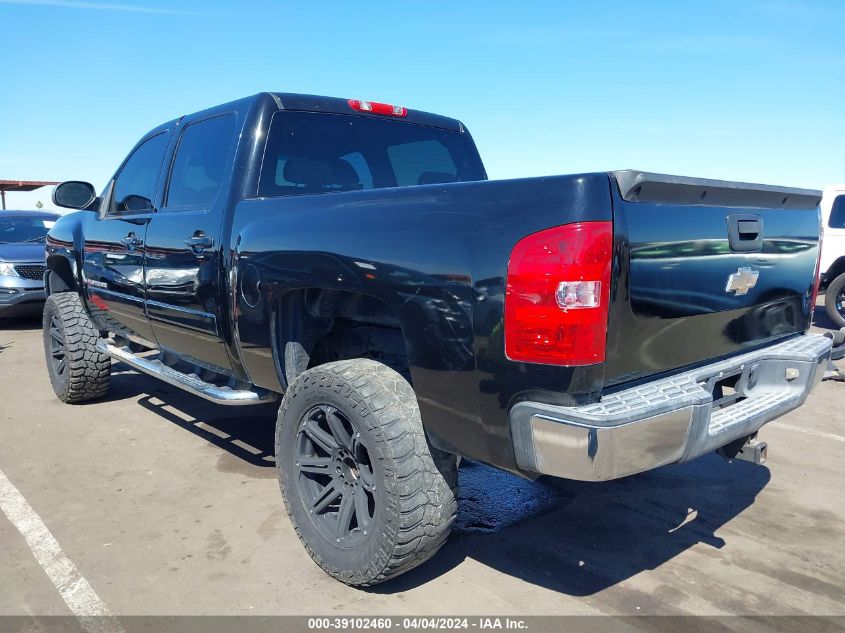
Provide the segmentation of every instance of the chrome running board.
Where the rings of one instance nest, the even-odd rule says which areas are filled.
[[[97,349],[140,372],[153,376],[193,394],[219,404],[232,406],[264,404],[276,400],[276,394],[266,390],[243,390],[233,389],[227,386],[220,386],[204,381],[194,374],[187,374],[176,370],[166,365],[159,360],[136,356],[126,348],[113,345],[102,339],[97,342]]]

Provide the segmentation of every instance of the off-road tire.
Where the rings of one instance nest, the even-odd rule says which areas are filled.
[[[830,319],[835,323],[837,327],[841,328],[845,327],[845,316],[837,306],[837,300],[845,288],[845,272],[830,282],[827,288],[825,296],[825,308]]]
[[[57,397],[65,403],[80,403],[101,397],[108,391],[111,369],[111,358],[97,349],[96,344],[99,338],[99,332],[92,323],[78,295],[74,292],[63,292],[50,295],[46,301],[43,316],[43,338],[47,368],[51,384]],[[56,355],[64,359],[64,364],[55,361]]]
[[[457,457],[432,447],[424,432],[414,391],[406,379],[384,364],[368,359],[354,359],[327,363],[303,372],[285,394],[278,413],[275,441],[276,462],[283,499],[294,528],[312,558],[326,573],[351,586],[375,585],[406,572],[431,558],[447,540],[457,511]],[[374,508],[369,529],[357,544],[345,547],[337,540],[327,538],[319,529],[302,486],[299,462],[304,424],[310,412],[326,406],[345,417],[369,452],[374,489],[370,494]]]

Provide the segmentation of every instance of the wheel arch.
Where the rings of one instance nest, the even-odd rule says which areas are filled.
[[[839,276],[845,273],[845,254],[834,261],[825,273],[825,277],[828,285],[830,283]]]
[[[320,288],[302,288],[286,292],[279,297],[275,303],[271,320],[274,361],[281,385],[287,389],[302,372],[316,364],[338,360],[368,357],[366,351],[388,353],[405,358],[405,376],[409,379],[410,347],[398,315],[387,302],[375,296],[350,290],[336,290]],[[375,341],[367,340],[368,346],[360,349],[361,355],[355,355],[352,345],[338,351],[341,358],[324,358],[325,350],[319,349],[328,337],[343,337],[350,327],[366,327],[382,334]]]
[[[77,291],[79,288],[75,273],[75,264],[64,255],[52,254],[47,257],[46,261],[45,284],[45,291],[47,296],[54,293],[59,292]]]

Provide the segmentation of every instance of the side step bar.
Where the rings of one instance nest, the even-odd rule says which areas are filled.
[[[253,405],[271,402],[276,399],[276,393],[264,390],[239,390],[224,386],[218,386],[204,381],[195,375],[191,375],[180,372],[166,365],[159,360],[140,357],[134,354],[125,348],[112,345],[102,339],[97,342],[97,348],[114,359],[123,363],[140,372],[148,374],[191,393],[216,403],[224,405]]]

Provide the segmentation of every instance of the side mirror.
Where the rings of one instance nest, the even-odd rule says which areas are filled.
[[[97,196],[93,186],[89,183],[80,181],[65,181],[56,186],[52,194],[52,200],[55,205],[66,208],[75,209],[85,209],[90,207],[97,200]]]

